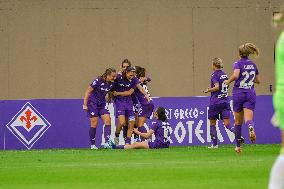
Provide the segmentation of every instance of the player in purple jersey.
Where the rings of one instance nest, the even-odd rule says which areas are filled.
[[[115,145],[110,139],[108,148],[119,149],[154,149],[165,148],[169,148],[170,142],[169,138],[170,132],[169,134],[170,126],[168,122],[167,123],[167,118],[165,110],[163,107],[159,107],[154,113],[154,117],[157,121],[153,123],[151,127],[147,133],[141,133],[138,129],[134,129],[134,132],[143,137],[147,139],[149,139],[154,133],[155,137],[155,141],[148,141],[136,142],[130,145],[129,144],[123,145]]]
[[[218,137],[217,139],[216,120],[218,119],[223,120],[225,127],[231,131],[232,132],[234,132],[234,128],[230,126],[230,112],[231,110],[228,97],[228,85],[227,85],[223,82],[228,79],[228,77],[226,73],[222,70],[223,66],[222,59],[220,58],[213,58],[212,63],[213,75],[212,73],[211,80],[211,86],[204,91],[206,93],[211,92],[210,103],[208,113],[208,118],[210,121],[210,134],[212,142],[212,145],[208,148],[218,148],[217,141]]]
[[[85,93],[84,98],[83,109],[88,112],[87,113],[88,117],[90,118],[90,122],[91,126],[89,130],[89,134],[91,145],[91,149],[98,149],[95,144],[96,133],[96,129],[98,124],[98,118],[101,117],[104,122],[105,125],[104,130],[104,134],[105,142],[107,143],[109,139],[111,132],[111,121],[110,114],[107,108],[106,104],[106,100],[105,98],[107,93],[112,90],[114,86],[114,82],[116,78],[116,70],[112,68],[108,68],[103,75],[96,78],[88,87]]]
[[[145,95],[148,100],[149,98],[146,92],[145,91],[141,85],[139,85],[139,80],[135,77],[135,68],[131,67],[129,67],[122,73],[123,74],[118,76],[115,83],[114,100],[116,111],[116,116],[118,119],[119,123],[117,126],[115,134],[115,139],[116,143],[118,143],[118,139],[120,132],[122,128],[126,123],[126,122],[127,117],[129,122],[129,127],[127,133],[126,144],[130,144],[134,126],[135,120],[135,118],[133,110],[133,104],[132,100],[131,95],[136,87]]]
[[[147,119],[149,119],[152,114],[154,109],[154,105],[152,99],[150,98],[150,102],[145,98],[144,94],[140,93],[142,92],[136,88],[134,92],[135,95],[139,103],[139,107],[137,113],[137,117],[138,117],[137,121],[138,131],[142,133],[146,133],[147,131],[144,125]],[[150,94],[147,86],[147,82],[149,82],[149,81],[148,77],[144,76],[146,75],[146,69],[138,66],[136,66],[136,75],[140,82],[140,85],[144,88],[148,95],[150,97]],[[141,141],[143,141],[146,139],[143,137],[141,137]]]
[[[122,74],[123,70],[124,71],[129,67],[131,67],[131,61],[127,59],[124,59],[121,64],[120,67],[120,72],[119,70],[118,74]]]
[[[239,47],[239,55],[240,59],[233,64],[233,73],[231,77],[227,80],[225,82],[228,86],[231,82],[235,81],[232,94],[233,94],[233,106],[235,121],[235,134],[237,146],[236,145],[235,151],[240,154],[241,150],[241,127],[244,121],[249,130],[249,134],[251,142],[255,142],[256,136],[254,129],[253,115],[255,107],[256,101],[256,95],[254,87],[254,83],[260,84],[260,82],[258,69],[255,63],[248,58],[250,54],[258,56],[259,52],[258,48],[252,43],[246,43]]]
[[[128,59],[124,59],[121,64],[120,67],[120,72],[119,70],[118,75],[121,75],[123,71],[124,71],[129,67],[131,67],[131,61]],[[123,127],[123,137],[126,141],[127,136],[128,124],[128,119],[126,119],[126,122],[124,126]],[[134,101],[133,103],[135,103]]]

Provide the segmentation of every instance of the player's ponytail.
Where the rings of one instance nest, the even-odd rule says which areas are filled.
[[[164,122],[167,120],[166,112],[164,107],[158,107],[156,111],[158,118],[158,120],[160,120]]]
[[[116,70],[113,68],[107,68],[104,73],[101,77],[102,77],[105,81],[107,76],[113,74],[111,73],[116,73]]]
[[[239,49],[239,53],[240,57],[243,57],[241,58],[247,57],[251,54],[256,55],[254,56],[258,56],[259,54],[259,49],[252,43],[245,43],[245,44],[240,46]]]

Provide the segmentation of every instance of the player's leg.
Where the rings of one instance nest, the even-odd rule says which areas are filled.
[[[278,120],[280,129],[282,130],[281,135],[282,133],[282,146],[280,154],[275,161],[271,170],[269,182],[269,189],[283,189],[284,187],[284,102],[284,98],[283,98],[281,93],[276,92],[273,97],[273,101],[276,115]]]
[[[218,148],[218,144],[216,143],[218,143],[217,139],[218,141],[216,126],[216,119],[210,119],[210,133],[212,144],[210,147],[207,148]]]
[[[235,151],[238,153],[242,152],[241,151],[242,131],[242,127],[244,114],[243,111],[239,111],[241,112],[234,112],[235,122],[235,132],[236,146]]]
[[[96,136],[96,130],[98,123],[98,117],[91,117],[90,120],[90,126],[91,124],[89,131],[89,136],[91,145],[91,149],[98,149],[96,145],[95,144],[96,140],[95,142]]]
[[[149,146],[147,141],[143,141],[141,142],[136,142],[130,145],[126,145],[125,144],[124,149],[149,149]]]
[[[89,136],[91,147],[91,149],[98,149],[95,144],[96,132],[96,127],[97,129],[99,115],[98,108],[96,105],[92,104],[88,104],[87,116],[89,117],[90,121]]]
[[[219,116],[218,112],[218,108],[217,106],[219,105],[210,105],[209,107],[208,114],[208,118],[210,121],[210,134],[212,145],[209,147],[207,148],[217,148],[217,138],[218,140],[217,135],[216,124],[216,120],[217,120]]]
[[[246,98],[245,94],[243,93],[239,93],[237,94],[233,94],[233,110],[235,122],[234,123],[234,130],[236,142],[236,146],[235,151],[238,153],[242,152],[241,151],[242,131],[242,127],[244,116],[243,108],[243,104]]]
[[[118,124],[116,126],[115,136],[114,141],[117,146],[119,143],[119,136],[123,126],[124,126],[126,122],[126,118],[125,115],[119,115],[118,118]]]
[[[141,105],[141,106],[139,110],[138,119],[138,130],[142,133],[147,133],[147,131],[144,125],[147,120],[147,118],[149,119],[152,114],[154,109],[154,105],[151,103],[147,105]],[[143,141],[146,139],[142,137],[141,136],[141,141]]]
[[[280,155],[279,155],[274,163],[270,173],[269,185],[269,189],[283,189],[284,187],[284,132],[282,129],[282,149]]]
[[[221,118],[223,121],[225,127],[232,132],[234,132],[234,126],[232,126],[230,122],[230,118],[231,110],[230,105],[229,103],[225,103],[221,105],[223,106],[222,107]]]
[[[249,132],[249,135],[251,142],[255,142],[256,138],[256,136],[254,128],[254,123],[253,119],[255,106],[256,102],[256,94],[254,93],[247,93],[247,96],[246,101],[243,106],[244,108],[244,117],[246,128],[248,128]]]
[[[110,114],[103,114],[101,117],[103,121],[105,126],[104,129],[104,135],[105,143],[108,143],[109,138],[110,140],[111,130],[111,121]]]

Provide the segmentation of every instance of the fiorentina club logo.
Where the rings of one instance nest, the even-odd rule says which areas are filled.
[[[22,108],[12,119],[6,126],[28,149],[32,148],[32,147],[38,139],[39,140],[51,125],[32,105],[28,102],[22,107]]]

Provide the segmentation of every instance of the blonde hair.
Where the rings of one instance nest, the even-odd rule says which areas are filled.
[[[219,69],[224,67],[223,66],[222,59],[217,57],[215,58],[213,58],[212,61],[213,65],[217,68]]]
[[[252,43],[245,43],[245,44],[240,46],[239,49],[239,53],[240,57],[247,57],[251,54],[256,55],[254,56],[258,56],[259,54],[259,49]]]

